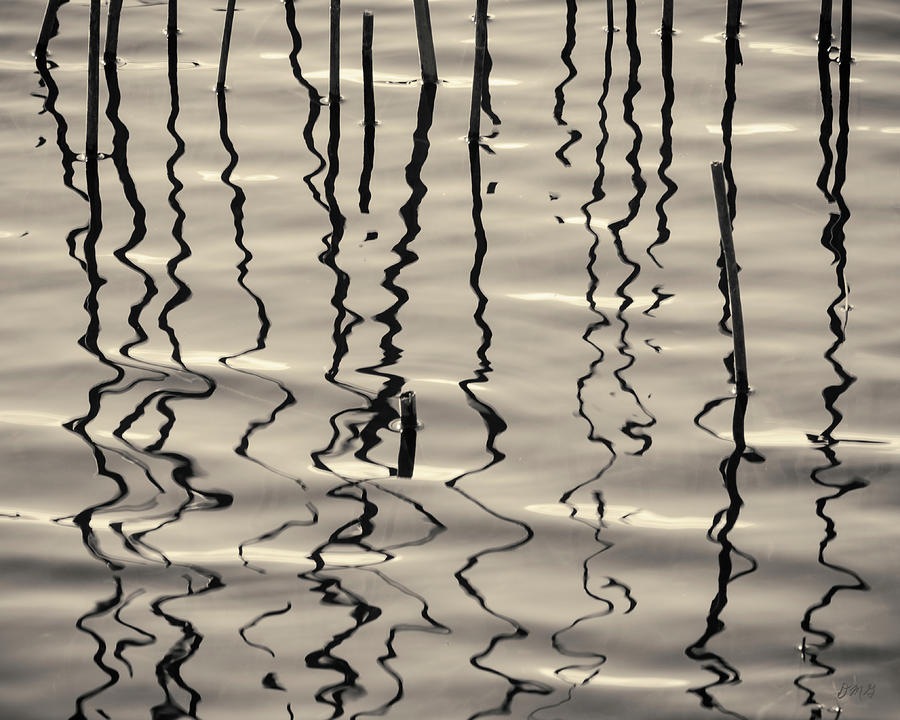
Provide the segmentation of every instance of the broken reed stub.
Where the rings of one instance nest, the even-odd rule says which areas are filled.
[[[737,393],[743,395],[749,393],[749,387],[744,329],[737,265],[733,240],[730,215],[727,197],[724,171],[721,163],[714,161],[711,165],[712,178],[720,232],[721,249],[724,257],[729,296],[729,305],[732,321],[732,334],[734,350],[734,368],[736,388]]]
[[[217,93],[225,92],[226,87],[225,83],[227,67],[231,38],[236,0],[228,0],[225,19],[220,55],[216,88]]]
[[[427,83],[436,83],[438,79],[436,60],[428,0],[413,0],[422,80]]]
[[[399,396],[400,426],[400,430],[411,430],[418,428],[418,422],[416,404],[416,397],[414,391],[406,391]]]

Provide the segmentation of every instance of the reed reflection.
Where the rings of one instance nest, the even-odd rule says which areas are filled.
[[[567,124],[563,118],[563,114],[565,103],[565,86],[571,82],[577,75],[577,69],[572,61],[572,55],[576,42],[576,24],[577,4],[576,0],[566,0],[565,42],[560,54],[560,58],[568,72],[566,76],[555,89],[556,103],[554,107],[553,115],[558,125],[563,126]]]
[[[530,542],[534,535],[532,528],[523,521],[503,515],[484,504],[475,495],[461,488],[461,482],[502,462],[506,456],[496,445],[497,439],[507,428],[507,424],[493,406],[481,399],[475,391],[479,384],[487,383],[492,369],[489,356],[493,333],[485,317],[488,299],[481,287],[481,276],[488,247],[487,236],[483,221],[482,175],[480,157],[481,147],[476,138],[471,138],[468,144],[475,251],[468,282],[477,300],[473,318],[481,333],[481,342],[476,351],[478,363],[471,378],[460,381],[459,386],[465,395],[468,405],[476,411],[486,428],[485,450],[489,458],[481,467],[463,472],[447,482],[446,486],[491,517],[516,528],[521,532],[521,537],[511,542],[480,550],[467,558],[465,565],[453,574],[464,593],[489,615],[499,620],[511,630],[494,634],[484,649],[470,656],[470,664],[479,670],[501,678],[508,684],[504,697],[498,705],[477,711],[469,716],[469,720],[500,714],[510,714],[511,705],[517,696],[524,693],[546,695],[553,691],[545,683],[513,676],[489,665],[488,658],[501,643],[527,638],[530,630],[517,620],[491,607],[487,599],[468,576],[469,572],[490,555],[513,552]]]
[[[659,150],[660,158],[657,174],[665,189],[655,207],[659,219],[657,227],[657,238],[647,249],[647,253],[658,267],[663,267],[652,250],[667,243],[671,235],[668,225],[668,217],[665,210],[665,205],[677,193],[678,185],[666,174],[673,162],[673,117],[672,113],[675,97],[673,71],[673,37],[671,32],[662,31],[661,36],[661,70],[664,93],[664,100],[660,110],[662,127],[662,143]]]
[[[698,697],[702,708],[715,709],[731,717],[746,718],[741,714],[727,708],[713,691],[742,682],[740,671],[724,657],[709,648],[710,642],[727,628],[722,618],[727,605],[729,585],[739,578],[756,571],[758,564],[755,558],[737,548],[729,536],[737,524],[743,504],[739,489],[738,472],[741,460],[751,456],[752,450],[745,444],[744,425],[749,395],[739,392],[733,399],[732,430],[735,449],[718,465],[728,499],[728,505],[714,515],[706,537],[711,541],[719,544],[718,563],[717,591],[711,602],[706,621],[706,628],[699,638],[685,649],[685,654],[715,676],[715,680],[708,684],[687,690]],[[704,408],[706,412],[730,399],[721,398],[710,403]],[[742,558],[747,564],[746,569],[735,571],[735,558]],[[701,422],[704,411],[695,418],[695,424],[702,428]]]
[[[288,58],[292,73],[298,84],[307,91],[309,104],[306,122],[301,133],[306,147],[317,164],[312,171],[303,177],[303,181],[309,190],[313,200],[325,210],[329,210],[328,205],[322,200],[320,192],[314,185],[314,178],[326,169],[326,159],[316,148],[314,138],[314,129],[319,118],[323,102],[322,96],[317,90],[303,75],[299,60],[299,56],[303,43],[297,24],[295,0],[288,0],[284,3],[286,27],[291,39],[291,48]]]
[[[842,578],[827,589],[820,599],[806,610],[800,623],[804,634],[801,647],[802,659],[813,667],[797,676],[793,683],[805,693],[804,705],[812,706],[811,718],[825,706],[813,686],[837,673],[837,668],[827,662],[827,651],[838,641],[834,633],[814,620],[816,615],[829,607],[840,592],[849,590],[866,592],[871,589],[861,575],[850,567],[829,561],[826,557],[829,546],[838,536],[837,525],[827,506],[848,493],[868,487],[868,480],[855,476],[845,480],[835,476],[842,463],[838,451],[841,440],[834,435],[844,418],[837,403],[858,379],[846,370],[838,355],[845,342],[849,307],[849,286],[845,277],[848,258],[845,227],[852,215],[843,195],[849,152],[849,103],[851,64],[849,51],[851,17],[846,4],[842,19],[841,58],[839,69],[838,133],[833,154],[829,146],[833,123],[833,106],[829,52],[831,36],[830,9],[824,2],[819,34],[818,64],[823,113],[819,142],[823,152],[823,165],[816,183],[827,201],[837,205],[837,212],[831,212],[822,232],[821,243],[832,255],[838,293],[825,310],[833,341],[823,354],[838,382],[825,387],[822,392],[825,410],[829,417],[828,425],[816,436],[809,437],[824,457],[825,464],[814,468],[809,475],[812,481],[830,493],[816,499],[815,514],[824,522],[825,532],[818,548],[817,561],[824,567]],[[834,182],[829,189],[828,180],[832,177]]]

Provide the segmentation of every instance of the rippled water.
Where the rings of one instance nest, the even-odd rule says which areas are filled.
[[[660,3],[498,2],[490,6],[488,83],[480,144],[467,144],[475,4],[431,0],[440,84],[420,84],[412,7],[379,1],[343,5],[342,103],[329,105],[327,4],[244,0],[235,18],[226,94],[213,93],[224,15],[220,4],[125,0],[116,62],[101,70],[100,163],[79,161],[84,148],[88,1],[62,4],[46,61],[31,56],[46,8],[39,0],[5,0],[0,8],[1,245],[4,251],[0,423],[3,441],[0,718],[479,718],[894,718],[898,717],[898,456],[900,452],[896,304],[900,170],[897,82],[900,9],[886,0],[853,6],[852,63],[839,63],[844,2],[834,2],[834,49],[817,45],[819,2],[744,2],[740,41],[723,40],[724,3],[676,2],[674,38],[659,36]],[[709,165],[725,162],[741,276],[752,395],[732,395],[730,334]],[[363,126],[359,17],[374,10],[375,129]],[[393,429],[400,392],[416,391],[421,428],[403,437]],[[163,32],[172,10],[181,34]]]

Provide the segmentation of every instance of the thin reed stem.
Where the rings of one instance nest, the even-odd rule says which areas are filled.
[[[475,41],[475,54],[469,128],[468,137],[470,141],[477,141],[480,136],[480,119],[484,82],[484,69],[487,41],[487,0],[477,0],[475,20],[476,24]]]
[[[120,22],[123,0],[110,0],[108,8],[108,17],[105,49],[104,54],[104,61],[107,63],[112,63],[116,61],[117,55],[117,48]]]
[[[674,7],[673,9],[674,0],[663,0],[663,8],[662,15],[661,32],[664,34],[671,34],[673,31],[673,21]]]
[[[230,47],[236,0],[228,0],[221,48],[216,89],[217,94],[225,91],[226,87],[226,77],[228,58]]]
[[[34,52],[36,57],[42,57],[46,56],[47,51],[50,39],[54,33],[57,26],[57,15],[60,4],[60,0],[48,0],[38,40]]]
[[[99,90],[100,40],[100,17],[101,13],[100,0],[91,0],[89,22],[88,56],[87,93],[86,122],[85,155],[88,160],[96,159],[98,155]]]
[[[373,47],[374,17],[370,11],[364,11],[363,16],[362,39],[362,60],[364,107],[364,126],[375,125],[374,81],[373,76]]]
[[[340,100],[340,15],[341,11],[340,0],[331,0],[330,5],[330,34],[329,57],[329,102],[337,102]]]
[[[436,83],[438,79],[437,70],[428,0],[413,0],[422,78],[424,82]]]
[[[749,392],[744,328],[738,276],[738,271],[732,234],[730,214],[727,197],[724,171],[721,162],[712,162],[711,168],[721,241],[721,246],[724,257],[729,296],[729,304],[732,321],[732,334],[734,349],[734,368],[737,394],[741,395]]]

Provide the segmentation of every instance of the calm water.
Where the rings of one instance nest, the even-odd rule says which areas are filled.
[[[61,718],[477,718],[895,718],[900,716],[900,533],[897,278],[900,169],[900,8],[890,0],[866,0],[853,6],[852,65],[817,44],[819,2],[745,2],[739,47],[723,40],[723,3],[676,2],[674,39],[659,37],[659,2],[615,2],[612,33],[605,3],[538,0],[491,3],[489,80],[479,146],[466,144],[474,46],[473,2],[431,0],[440,85],[420,84],[412,8],[406,3],[343,4],[342,103],[328,106],[327,4],[243,0],[235,17],[226,94],[213,93],[224,14],[219,2],[180,3],[177,34],[167,35],[165,1],[125,0],[116,64],[101,69],[100,163],[78,161],[84,149],[88,2],[63,4],[47,63],[31,57],[46,6],[42,0],[4,0],[0,9],[0,239],[5,310],[0,318],[0,426],[3,444],[0,717],[18,720]],[[709,163],[724,160],[733,212],[753,394],[744,402],[732,394],[731,349]],[[364,127],[359,45],[362,9],[375,11],[376,128]],[[392,427],[401,391],[415,390],[421,423],[412,457]],[[841,2],[834,1],[834,45],[841,43]]]

